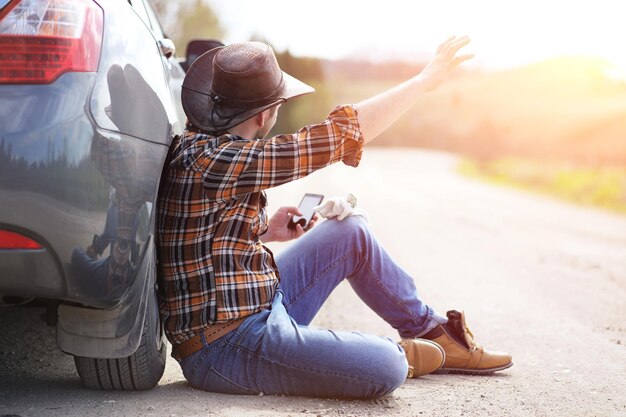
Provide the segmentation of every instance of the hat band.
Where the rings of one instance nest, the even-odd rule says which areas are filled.
[[[277,88],[269,94],[262,98],[249,99],[231,98],[216,93],[212,87],[209,97],[214,104],[236,109],[249,109],[266,105],[280,98],[280,94],[284,89],[285,83],[282,71],[280,82]]]
[[[231,114],[221,114],[217,105],[214,105],[211,110],[209,118],[210,118],[213,129],[208,129],[215,132],[219,132],[225,127],[229,125],[234,120],[244,114],[250,110],[250,108],[239,108]],[[273,99],[268,101],[264,104],[255,105],[254,107],[263,107],[264,105],[268,105],[277,99]]]

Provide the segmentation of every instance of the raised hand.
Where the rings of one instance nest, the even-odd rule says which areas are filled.
[[[457,55],[459,50],[470,43],[470,39],[466,36],[460,37],[452,36],[441,44],[438,48],[434,57],[428,63],[424,69],[419,75],[425,89],[428,91],[434,90],[446,80],[450,74],[459,64],[472,58],[474,54],[467,54]]]

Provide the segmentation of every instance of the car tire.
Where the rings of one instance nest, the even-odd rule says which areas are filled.
[[[74,356],[75,365],[81,380],[87,388],[102,390],[125,390],[130,391],[151,389],[156,386],[163,374],[165,366],[167,351],[166,343],[159,317],[158,306],[156,306],[156,297],[151,297],[144,322],[140,344],[136,352],[126,358],[109,359],[93,358]]]

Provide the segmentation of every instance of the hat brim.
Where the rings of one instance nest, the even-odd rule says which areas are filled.
[[[207,86],[210,86],[213,78],[213,57],[224,47],[219,47],[210,50],[203,54],[194,61],[188,70],[182,85],[181,98],[183,109],[189,120],[193,125],[209,132],[223,132],[247,120],[257,114],[280,103],[305,94],[312,93],[316,90],[309,85],[282,71],[284,83],[282,92],[277,95],[276,99],[268,103],[243,111],[239,109],[232,109],[222,105],[217,110],[207,90]]]

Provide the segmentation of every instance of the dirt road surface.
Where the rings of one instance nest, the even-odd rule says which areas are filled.
[[[37,309],[0,308],[0,415],[45,416],[507,416],[626,416],[626,217],[580,207],[520,191],[493,186],[459,176],[454,170],[456,159],[451,155],[415,150],[367,149],[358,170],[338,164],[301,181],[269,191],[271,213],[281,205],[296,205],[304,192],[318,192],[330,196],[352,192],[370,215],[371,227],[399,263],[412,273],[423,298],[442,313],[451,308],[465,310],[469,326],[480,344],[513,353],[515,366],[495,376],[431,375],[408,381],[392,395],[373,401],[351,401],[263,396],[245,397],[207,393],[188,387],[175,361],[170,358],[160,386],[148,392],[97,392],[82,388],[75,372],[72,358],[59,352],[54,345],[54,329],[45,326]],[[397,338],[395,332],[358,300],[344,283],[333,294],[312,325],[340,330],[355,330]]]

